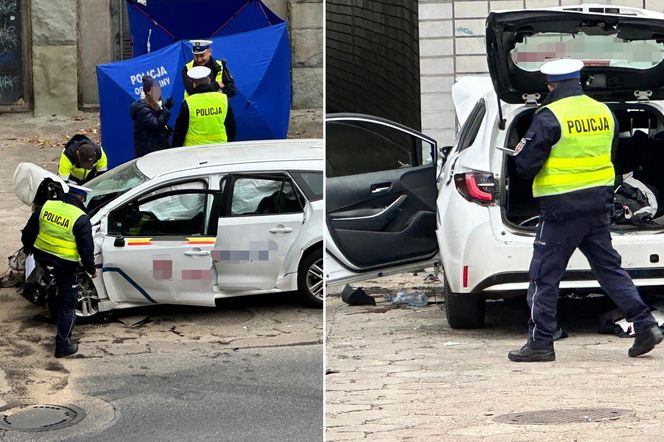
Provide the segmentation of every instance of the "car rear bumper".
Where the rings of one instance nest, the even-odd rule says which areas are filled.
[[[452,291],[456,293],[507,292],[526,291],[529,284],[529,270],[534,236],[519,236],[506,233],[497,238],[487,222],[478,226],[468,235],[460,253],[456,257],[443,254],[443,265]],[[664,286],[664,236],[649,234],[613,234],[613,246],[621,256],[623,268],[628,272],[638,287]],[[596,289],[600,287],[585,256],[578,249],[572,256],[568,265],[568,269],[560,284],[560,289]]]

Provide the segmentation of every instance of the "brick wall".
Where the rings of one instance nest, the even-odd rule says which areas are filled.
[[[448,145],[453,143],[457,126],[451,97],[451,87],[456,78],[467,75],[488,75],[485,53],[484,29],[486,17],[491,10],[517,9],[574,5],[581,3],[600,3],[648,9],[664,12],[664,0],[608,0],[583,2],[579,0],[467,0],[461,1],[419,0],[419,19],[422,119],[422,131],[433,137],[442,145]]]

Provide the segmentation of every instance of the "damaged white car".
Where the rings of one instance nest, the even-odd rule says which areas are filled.
[[[153,153],[117,167],[87,183],[92,192],[86,203],[92,226],[98,277],[90,280],[83,272],[77,314],[86,317],[110,310],[160,303],[205,306],[215,306],[215,299],[298,290],[307,305],[321,307],[323,298],[322,242],[323,184],[323,145],[321,140],[278,140],[170,149]],[[41,203],[67,187],[59,178],[33,165],[21,163],[14,174],[14,191],[26,204]],[[48,303],[49,291],[55,290],[47,271],[28,261],[23,295],[35,303]]]
[[[462,78],[453,86],[452,93],[460,129],[454,144],[438,150],[432,139],[395,123],[362,115],[328,115],[326,130],[326,283],[339,284],[436,265],[444,269],[444,290],[448,323],[455,328],[479,327],[483,325],[485,299],[524,295],[529,285],[528,272],[539,209],[532,195],[532,181],[518,177],[510,151],[518,145],[547,92],[545,76],[539,72],[540,66],[551,59],[571,57],[584,60],[581,82],[586,94],[609,105],[621,130],[613,161],[617,175],[627,174],[645,185],[654,195],[664,196],[664,70],[664,13],[614,6],[584,5],[545,9],[491,12],[486,21],[487,60],[491,77]],[[623,258],[622,263],[642,293],[664,287],[664,204],[658,203],[647,222],[615,224],[612,229],[613,245]],[[561,294],[597,292],[599,286],[585,257],[578,250],[572,257],[561,285]]]

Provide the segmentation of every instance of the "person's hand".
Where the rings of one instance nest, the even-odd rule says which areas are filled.
[[[173,106],[174,105],[173,98],[174,97],[169,97],[165,102],[163,106],[165,108],[170,110]]]
[[[96,278],[97,274],[97,270],[95,269],[94,273],[90,274],[90,276],[92,279]]]
[[[223,89],[225,86],[223,82],[219,81],[220,82],[217,82],[219,86],[220,89]]]

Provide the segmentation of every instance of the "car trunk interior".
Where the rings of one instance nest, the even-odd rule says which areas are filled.
[[[658,210],[652,223],[643,225],[623,224],[613,224],[613,229],[660,229],[664,227],[664,116],[657,110],[646,104],[625,104],[613,103],[608,105],[618,120],[620,135],[618,143],[612,155],[616,174],[625,174],[634,171],[634,177],[646,185],[657,196]],[[532,179],[525,179],[517,175],[514,158],[506,155],[501,193],[501,203],[504,221],[513,227],[524,229],[534,229],[537,223],[538,212],[537,203],[532,195]],[[522,112],[508,128],[508,146],[514,147],[525,134],[533,117],[536,107]]]

